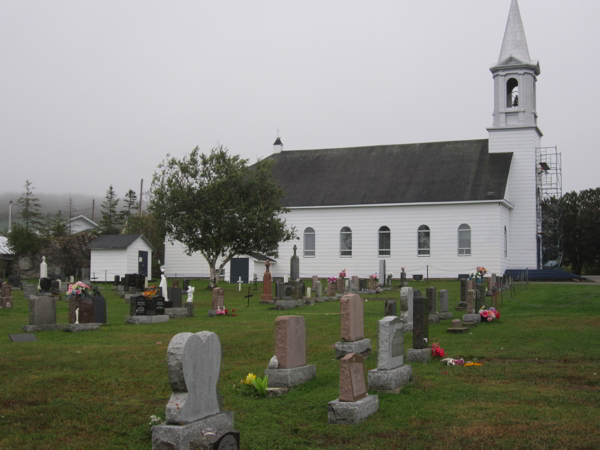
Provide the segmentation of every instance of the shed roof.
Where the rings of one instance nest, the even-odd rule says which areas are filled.
[[[86,247],[93,250],[96,249],[126,249],[132,244],[139,238],[141,237],[148,246],[154,251],[157,251],[148,240],[141,234],[133,234],[129,235],[101,235],[95,240]]]
[[[13,257],[14,253],[10,248],[8,244],[8,240],[7,237],[1,236],[0,237],[0,256],[3,257]]]
[[[273,175],[286,192],[281,204],[286,207],[419,203],[500,200],[504,198],[513,153],[488,153],[488,139],[474,140],[326,149],[318,150],[286,151],[268,156],[274,161]]]

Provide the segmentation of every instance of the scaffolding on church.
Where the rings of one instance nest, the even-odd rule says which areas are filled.
[[[538,247],[538,268],[558,268],[562,266],[563,262],[562,208],[560,200],[562,196],[562,172],[561,155],[558,151],[556,146],[552,147],[542,147],[536,148],[536,192]]]

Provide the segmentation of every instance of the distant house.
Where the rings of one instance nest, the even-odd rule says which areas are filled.
[[[8,245],[7,237],[0,236],[0,270],[5,269],[8,265],[14,258],[14,254]]]
[[[91,251],[90,276],[98,281],[114,281],[115,274],[122,277],[126,274],[138,273],[150,278],[152,273],[152,252],[157,251],[146,238],[141,234],[135,234],[131,235],[102,235],[87,246]]]
[[[75,234],[86,231],[92,231],[97,229],[100,226],[94,222],[83,215],[79,215],[65,222],[65,226],[68,232],[70,227],[70,234]]]

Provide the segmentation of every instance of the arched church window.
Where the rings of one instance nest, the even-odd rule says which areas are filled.
[[[518,81],[514,78],[510,78],[507,82],[507,108],[518,107],[519,105],[519,88]]]
[[[391,256],[391,232],[388,226],[383,226],[379,228],[378,235],[379,249],[378,252],[379,256]]]
[[[458,256],[471,256],[471,230],[470,226],[466,224],[461,224],[458,229]]]
[[[316,237],[314,229],[309,227],[304,230],[304,257],[315,257],[315,251]]]
[[[426,225],[421,225],[418,229],[418,256],[430,256],[430,228]]]
[[[343,227],[340,232],[340,256],[345,257],[352,257],[352,230],[348,227]]]

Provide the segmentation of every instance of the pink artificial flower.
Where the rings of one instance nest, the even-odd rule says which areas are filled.
[[[488,311],[484,310],[481,312],[481,316],[485,318],[487,318],[489,314]]]
[[[491,321],[490,322],[493,320],[491,316],[489,317],[487,317],[487,321]]]

